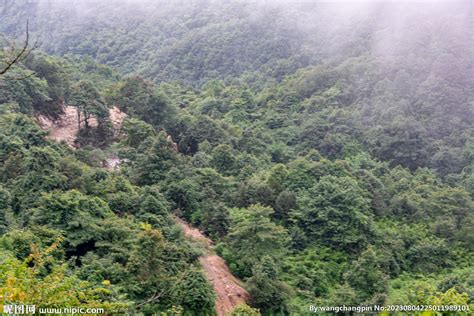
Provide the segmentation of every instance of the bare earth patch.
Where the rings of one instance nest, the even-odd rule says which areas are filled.
[[[244,303],[248,300],[249,296],[248,292],[241,286],[241,281],[232,275],[224,260],[220,257],[212,252],[212,241],[201,233],[198,229],[192,227],[184,221],[176,217],[176,220],[182,228],[186,236],[199,241],[205,242],[208,246],[205,254],[199,258],[200,263],[207,279],[213,286],[214,290],[217,294],[216,309],[218,315],[222,316],[230,312],[238,305]]]
[[[76,107],[72,106],[64,106],[63,109],[64,113],[57,120],[53,120],[43,115],[37,115],[36,119],[39,125],[45,130],[49,132],[49,138],[57,142],[65,142],[70,148],[77,148],[75,143],[79,129],[77,111]],[[126,114],[120,111],[117,107],[114,107],[109,110],[110,119],[114,127],[115,133],[117,133],[121,130],[122,123],[126,116]],[[91,118],[89,124],[92,127],[97,127],[97,121],[95,118]]]
[[[77,109],[72,106],[63,106],[64,113],[56,120],[52,120],[46,116],[40,115],[36,117],[39,124],[43,129],[49,132],[48,137],[53,140],[59,142],[64,142],[68,144],[71,148],[75,148],[75,142],[77,134],[79,129],[78,126]]]
[[[125,119],[127,115],[123,112],[116,106],[113,107],[109,109],[109,113],[110,119],[114,127],[114,130],[117,132],[121,130],[122,124]]]
[[[212,248],[213,242],[197,229],[192,227],[184,221],[176,217],[176,220],[183,230],[186,236],[205,245],[205,254],[199,258],[200,263],[204,271],[205,276],[212,285],[217,296],[216,305],[216,311],[219,316],[223,316],[231,311],[238,305],[247,301],[249,297],[248,293],[241,285],[241,281],[232,275],[224,260],[213,252]],[[53,121],[49,118],[39,114],[36,118],[40,126],[49,133],[48,137],[54,141],[67,143],[72,148],[76,148],[75,141],[79,130],[77,112],[76,108],[72,106],[65,106],[63,115],[58,119]],[[114,130],[118,133],[127,114],[120,111],[117,107],[113,107],[109,111],[111,121],[114,126]],[[105,162],[104,167],[108,170],[112,171],[117,169],[120,163],[119,158],[114,156],[108,158]],[[97,126],[97,120],[91,119],[90,125],[93,127]]]

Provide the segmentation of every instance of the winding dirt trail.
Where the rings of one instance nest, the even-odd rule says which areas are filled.
[[[201,265],[204,271],[204,275],[212,285],[217,296],[216,305],[216,311],[219,316],[224,316],[231,311],[238,305],[246,302],[249,298],[249,294],[241,285],[241,281],[232,275],[224,260],[213,252],[213,241],[203,235],[198,229],[192,227],[187,223],[179,218],[175,217],[176,222],[181,226],[186,236],[205,245],[205,249],[204,253],[199,259]],[[75,141],[79,130],[77,120],[77,109],[71,106],[64,106],[64,113],[58,120],[54,121],[40,114],[36,118],[41,127],[49,132],[48,137],[58,142],[64,141],[72,148],[76,148]],[[115,107],[109,111],[111,121],[118,132],[126,115]],[[105,163],[104,168],[110,171],[115,170],[119,167],[120,161],[117,157],[113,156],[108,158]],[[96,126],[96,120],[92,119],[91,125]]]
[[[217,295],[216,306],[216,311],[219,316],[223,316],[230,312],[238,305],[247,301],[249,297],[248,293],[241,285],[242,282],[234,276],[232,274],[223,259],[214,253],[212,249],[213,242],[205,236],[197,229],[192,227],[181,219],[176,217],[176,220],[182,228],[186,236],[198,241],[205,243],[206,247],[205,254],[200,257],[199,260],[207,279],[212,285]]]

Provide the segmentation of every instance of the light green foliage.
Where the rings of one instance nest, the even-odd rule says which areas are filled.
[[[258,309],[253,308],[245,304],[240,304],[236,306],[229,315],[230,316],[257,316],[261,315]]]
[[[357,297],[357,293],[356,292],[353,288],[348,285],[344,283],[345,284],[339,284],[337,285],[332,289],[328,298],[328,304],[330,304],[336,306],[340,306],[345,304],[348,305],[357,305],[359,301]]]
[[[214,307],[215,295],[212,289],[200,271],[190,270],[180,277],[172,288],[174,299],[175,302],[183,307],[185,311],[199,311],[207,314],[208,315],[214,315],[215,311]]]
[[[253,264],[259,261],[265,256],[269,256],[278,260],[282,258],[287,251],[288,237],[286,230],[282,227],[273,223],[270,218],[273,212],[271,208],[258,205],[252,205],[246,209],[236,209],[231,213],[232,219],[229,233],[226,238],[227,243],[235,256],[239,274],[248,275]]]
[[[124,123],[123,129],[126,135],[126,139],[124,141],[126,145],[133,147],[138,147],[144,140],[150,136],[156,135],[154,128],[150,125],[142,121],[136,119],[130,118],[132,119],[127,119]]]
[[[443,293],[440,293],[432,297],[430,301],[431,304],[436,305],[469,305],[470,299],[467,293],[459,293],[453,288],[452,288]]]
[[[254,264],[252,271],[252,276],[246,281],[246,287],[251,297],[251,303],[258,308],[272,313],[285,312],[287,308],[285,302],[290,293],[290,291],[286,284],[278,280],[277,269],[274,261],[275,260],[268,256],[262,257],[260,262]]]
[[[2,298],[1,304],[8,305],[13,304],[34,305],[38,308],[56,308],[76,306],[82,306],[86,308],[103,308],[109,312],[123,312],[129,308],[131,302],[117,302],[109,282],[104,281],[105,286],[92,284],[86,281],[81,280],[74,274],[69,274],[67,265],[54,259],[52,255],[60,245],[57,241],[42,250],[32,243],[31,249],[32,253],[29,257],[23,260],[16,259],[8,252],[1,251],[0,260],[0,294]]]
[[[358,297],[358,301],[377,303],[384,304],[384,298],[382,297],[376,298],[374,302],[374,296],[381,292],[383,296],[386,291],[388,277],[381,268],[380,264],[375,252],[371,246],[369,246],[351,266],[345,276],[346,281],[352,288],[357,289]]]
[[[427,282],[418,282],[408,291],[408,297],[413,304],[422,304],[445,305],[469,305],[470,303],[469,295],[466,293],[460,293],[454,288],[447,289],[446,291],[437,291],[435,287],[431,284]]]
[[[284,280],[296,288],[306,297],[311,298],[315,296],[322,296],[338,286],[338,283],[342,282],[343,272],[348,268],[348,257],[342,252],[337,252],[329,248],[308,248],[292,255],[288,255],[285,259],[282,269],[284,272]]]

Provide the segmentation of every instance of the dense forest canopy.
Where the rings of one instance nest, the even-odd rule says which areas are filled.
[[[197,260],[204,250],[185,238],[174,217],[179,216],[202,231],[215,242],[215,249],[251,295],[247,306],[238,306],[235,315],[277,314],[306,314],[310,305],[416,304],[423,305],[471,305],[474,298],[474,39],[472,2],[386,2],[148,1],[84,1],[21,0],[0,2],[0,63],[8,62],[17,51],[6,44],[16,40],[21,46],[27,22],[30,35],[40,46],[0,76],[0,290],[1,304],[20,303],[51,307],[82,305],[118,312],[184,314],[213,314],[216,295]],[[72,144],[54,142],[38,124],[44,117],[56,122],[72,108],[77,115],[77,139]],[[117,132],[111,110],[116,108],[128,116]],[[110,170],[105,162],[118,158],[121,167]]]

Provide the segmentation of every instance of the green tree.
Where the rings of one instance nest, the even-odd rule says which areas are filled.
[[[263,256],[260,262],[256,263],[252,269],[252,276],[247,280],[246,285],[251,298],[251,304],[260,309],[265,313],[269,313],[274,314],[287,312],[286,300],[288,299],[290,292],[289,287],[278,279],[277,269],[273,259],[268,256]]]
[[[76,306],[95,308],[103,308],[111,312],[123,312],[129,308],[129,302],[120,300],[115,296],[110,288],[110,282],[104,280],[104,285],[96,285],[80,279],[74,274],[69,273],[67,265],[54,259],[51,254],[56,251],[60,244],[56,241],[43,250],[39,249],[34,243],[31,247],[31,254],[23,261],[14,258],[7,252],[1,252],[0,259],[0,294],[2,298],[2,304],[8,305],[15,304],[34,305],[38,308],[56,308]]]
[[[236,201],[239,206],[243,207],[247,207],[253,204],[261,204],[267,206],[271,206],[273,205],[275,193],[271,187],[266,183],[257,178],[252,178],[243,183],[241,183],[237,192]]]
[[[430,303],[430,304],[442,306],[454,305],[471,305],[469,297],[467,293],[458,293],[456,289],[452,288],[445,291],[447,292],[442,293],[438,293],[431,298]]]
[[[229,315],[230,316],[257,316],[261,315],[258,309],[253,308],[245,304],[239,304],[233,309]]]
[[[16,107],[20,113],[32,114],[35,109],[41,112],[42,108],[42,105],[52,102],[48,94],[48,85],[46,80],[41,79],[34,75],[30,71],[20,68],[15,71],[14,77],[23,78],[20,80],[16,80],[15,78],[11,78],[6,80],[0,78],[0,103],[3,108],[5,103],[12,103],[16,105]]]
[[[228,134],[223,127],[221,122],[213,119],[205,115],[200,115],[196,117],[193,117],[187,125],[187,128],[181,132],[179,144],[178,145],[180,152],[187,154],[195,154],[199,149],[197,145],[205,141],[206,141],[215,146],[228,142]]]
[[[191,275],[197,279],[186,278],[189,276],[188,264],[181,258],[186,255],[183,250],[175,247],[166,240],[160,230],[154,229],[149,224],[143,224],[137,236],[137,242],[133,248],[126,266],[126,273],[129,276],[125,285],[128,292],[138,301],[142,310],[147,313],[158,310],[173,304],[180,305],[186,309],[198,312],[206,309],[210,303],[213,307],[212,292],[203,277],[195,274]],[[191,295],[193,289],[193,285],[198,286],[200,283],[200,287],[195,289],[197,295]],[[190,296],[186,298],[186,294],[190,294]],[[197,301],[201,298],[202,302]]]
[[[235,173],[235,169],[236,159],[233,154],[232,149],[229,145],[221,144],[213,149],[212,154],[211,165],[219,172],[224,175],[231,175]]]
[[[4,234],[12,223],[11,222],[13,219],[13,215],[11,211],[11,204],[12,200],[10,192],[1,185],[0,186],[0,235]]]
[[[298,208],[296,195],[290,191],[284,190],[279,193],[276,199],[275,204],[275,211],[274,215],[275,219],[280,220],[287,222],[289,218],[290,213]]]
[[[345,278],[349,285],[356,290],[359,302],[368,302],[378,293],[385,293],[388,285],[388,277],[382,270],[380,266],[379,260],[373,248],[369,246],[351,266],[348,272],[346,273]]]
[[[214,304],[215,300],[215,295],[211,287],[204,277],[201,271],[194,269],[190,269],[180,278],[179,282],[175,283],[172,289],[175,302],[184,308],[185,312],[197,314],[215,315],[215,308]]]
[[[90,120],[93,116],[97,118],[99,122],[101,122],[108,118],[108,111],[105,102],[93,83],[87,80],[81,80],[71,87],[71,92],[69,98],[69,104],[77,108],[79,130],[81,128],[81,124],[83,121],[87,130],[90,126]]]
[[[351,252],[356,252],[362,248],[372,238],[372,221],[370,213],[370,207],[366,192],[360,188],[357,182],[353,178],[345,177],[323,176],[318,183],[318,184],[306,191],[302,198],[301,207],[292,214],[294,219],[299,227],[305,232],[310,239],[323,242],[333,247]]]
[[[288,173],[288,169],[285,165],[281,164],[276,164],[276,165],[272,167],[267,178],[267,184],[273,189],[276,194],[278,194],[284,190],[285,188],[285,184],[287,181]]]
[[[199,209],[199,203],[202,197],[199,191],[198,185],[189,179],[185,179],[171,184],[167,189],[166,195],[172,203],[172,208],[176,210],[183,216],[188,220],[191,220],[193,213]]]
[[[287,232],[284,228],[272,222],[270,218],[273,212],[271,208],[258,205],[252,205],[246,209],[240,209],[236,210],[232,213],[232,220],[229,232],[226,238],[227,243],[232,251],[238,259],[238,264],[242,270],[244,275],[248,275],[254,263],[259,261],[265,256],[269,256],[278,260],[282,258],[286,252],[289,240]]]
[[[230,218],[229,212],[223,203],[210,203],[203,212],[200,221],[200,225],[205,233],[213,238],[220,238],[224,237],[227,233],[229,228],[231,219]]]
[[[385,161],[390,161],[393,166],[401,165],[413,170],[420,166],[423,166],[428,159],[429,151],[429,146],[427,142],[428,138],[426,128],[420,123],[412,119],[398,117],[389,125],[384,128],[374,128],[367,137],[367,141],[373,152],[376,156]]]
[[[348,305],[355,305],[360,304],[360,301],[358,300],[356,291],[348,284],[343,284],[341,285],[336,285],[331,291],[328,299],[328,303],[335,306]]]
[[[142,120],[152,125],[156,128],[164,128],[169,124],[174,114],[174,109],[170,103],[166,95],[161,91],[151,82],[139,77],[131,77],[126,79],[118,85],[110,98],[109,102],[118,105],[121,110],[131,115],[135,115]]]
[[[139,146],[137,155],[130,158],[134,159],[132,179],[137,183],[141,185],[147,185],[154,184],[165,179],[168,171],[180,165],[179,156],[174,147],[172,142],[168,138],[166,133],[162,131],[153,137],[149,137]]]
[[[33,223],[47,226],[65,231],[67,235],[67,250],[74,251],[79,245],[83,245],[83,251],[92,250],[94,244],[97,239],[97,234],[100,230],[101,220],[113,215],[107,203],[99,198],[86,196],[76,190],[72,190],[65,192],[55,192],[44,195],[38,202],[38,206],[33,212],[31,219]],[[85,253],[78,253],[79,256]]]
[[[48,56],[39,54],[26,61],[27,65],[35,74],[39,78],[46,80],[49,99],[47,102],[40,102],[36,101],[34,105],[35,109],[41,113],[57,118],[62,111],[62,106],[70,89],[70,81],[69,74],[65,69],[65,64],[59,59]]]
[[[124,143],[129,146],[133,147],[137,147],[147,138],[151,136],[155,136],[156,132],[154,128],[150,125],[144,122],[137,119],[131,118],[127,118],[123,124],[123,130],[126,134],[126,138],[124,139]]]

